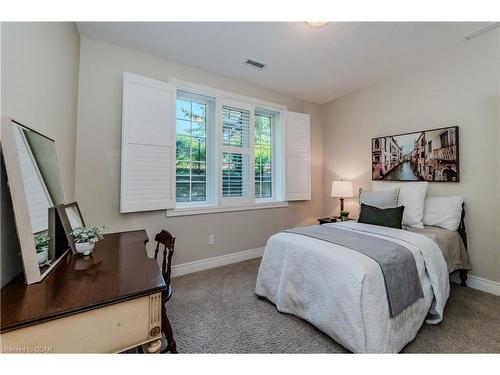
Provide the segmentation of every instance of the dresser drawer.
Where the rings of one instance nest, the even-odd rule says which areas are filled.
[[[145,296],[41,323],[0,334],[2,349],[3,353],[28,352],[83,353],[108,353],[119,352],[130,348],[131,343],[135,346],[161,338],[161,293],[156,293],[149,296]]]

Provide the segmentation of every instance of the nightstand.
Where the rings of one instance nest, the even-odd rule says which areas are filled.
[[[319,225],[336,222],[341,222],[341,221],[340,217],[327,217],[323,218],[319,218],[318,221]],[[345,221],[349,221],[354,220],[354,219],[349,218]]]
[[[338,221],[337,218],[333,217],[327,217],[323,218],[319,218],[318,221],[318,222],[320,225],[328,223],[336,222]]]

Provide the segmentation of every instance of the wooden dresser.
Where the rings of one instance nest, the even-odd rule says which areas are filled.
[[[70,254],[39,284],[25,285],[22,273],[1,290],[0,340],[3,352],[12,352],[107,353],[120,352],[148,342],[148,351],[155,352],[159,350],[161,345],[161,294],[166,287],[157,262],[147,256],[145,244],[148,240],[146,232],[142,230],[109,234],[105,235],[103,240],[96,243],[93,253],[86,257]]]

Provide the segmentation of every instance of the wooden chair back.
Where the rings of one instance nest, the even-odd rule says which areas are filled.
[[[174,252],[175,242],[175,236],[165,230],[163,230],[155,236],[155,241],[158,241],[155,249],[154,258],[158,261],[158,255],[160,251],[160,247],[163,246],[163,254],[161,270],[162,270],[163,277],[167,287],[167,294],[170,294],[170,287],[171,267],[172,257]]]
[[[175,236],[165,230],[163,230],[155,236],[155,240],[157,243],[154,254],[154,258],[158,261],[158,257],[161,247],[163,247],[163,254],[161,270],[166,286],[166,291],[162,295],[161,317],[162,323],[162,330],[167,341],[167,347],[160,352],[163,353],[168,351],[172,353],[177,353],[176,344],[173,335],[173,331],[167,315],[166,307],[166,303],[170,298],[172,294],[171,281],[170,283],[172,258],[174,253],[175,241]]]

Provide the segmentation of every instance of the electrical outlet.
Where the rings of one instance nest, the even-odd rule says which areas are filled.
[[[210,236],[209,234],[209,245],[214,245],[215,243],[215,235],[211,234]]]

